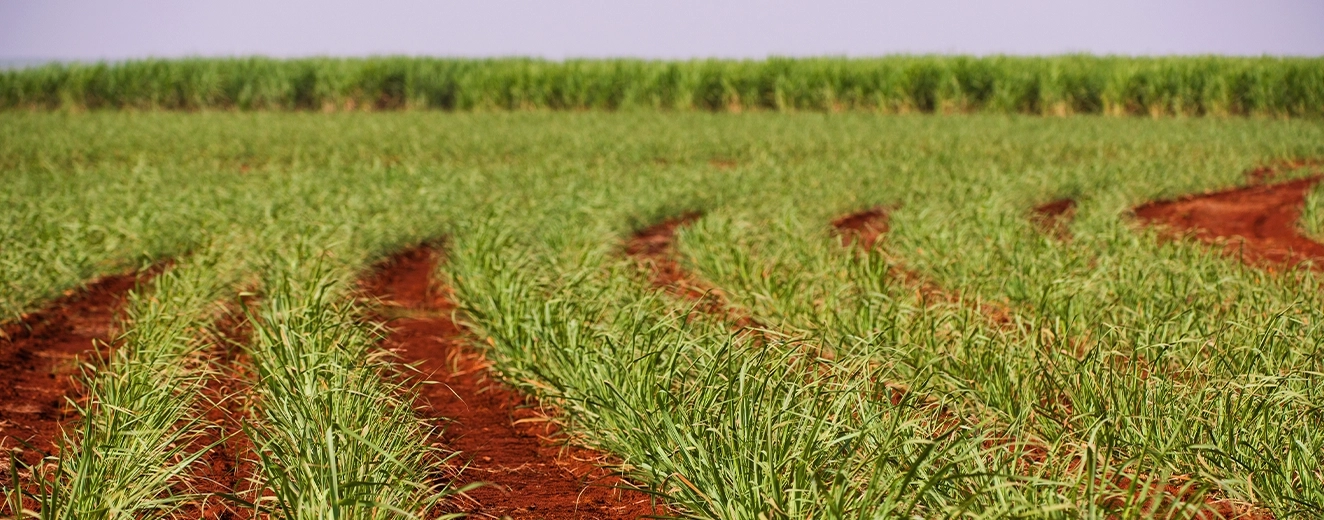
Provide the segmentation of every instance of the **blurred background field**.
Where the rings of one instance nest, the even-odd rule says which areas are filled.
[[[0,71],[0,109],[316,110],[325,111],[421,109],[460,110],[628,110],[777,111],[964,112],[1043,114],[1319,116],[1324,113],[1324,57],[1126,57],[1071,55],[1045,57],[898,55],[878,58],[771,58],[764,60],[707,60],[576,59],[557,61],[529,58],[472,59],[407,57],[276,59],[266,58],[206,58],[88,63],[58,63]]]

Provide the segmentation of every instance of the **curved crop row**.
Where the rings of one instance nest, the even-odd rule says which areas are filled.
[[[1318,516],[1324,509],[1321,334],[1324,324],[1317,271],[1252,268],[1207,247],[1146,230],[1131,211],[1141,203],[1244,184],[1248,166],[1324,155],[1319,120],[964,117],[876,117],[848,114],[553,113],[451,114],[115,113],[1,113],[0,161],[22,189],[25,206],[0,208],[16,222],[40,222],[38,233],[10,224],[25,253],[0,260],[0,276],[22,291],[9,308],[26,309],[67,288],[78,269],[104,270],[126,256],[195,249],[189,259],[222,242],[243,252],[225,265],[258,281],[247,287],[261,295],[247,354],[261,370],[245,403],[267,493],[250,499],[272,515],[387,517],[422,511],[437,480],[417,473],[418,445],[395,446],[385,437],[423,438],[434,424],[402,412],[394,362],[381,356],[346,287],[354,272],[398,247],[447,236],[446,272],[464,320],[503,381],[536,396],[570,442],[605,449],[618,469],[667,497],[671,513],[701,518],[1043,517],[1069,519],[1129,517],[1210,518],[1223,505],[1282,518]],[[706,216],[678,233],[676,264],[705,280],[767,333],[732,333],[730,320],[658,291],[624,250],[631,228],[700,208]],[[846,210],[889,207],[890,223],[871,256],[843,250],[828,223]],[[1077,201],[1066,241],[1030,221],[1035,207],[1063,198]],[[136,181],[146,190],[97,199],[101,184]],[[943,291],[929,291],[899,273],[911,273]],[[177,500],[189,490],[170,488],[156,498]],[[77,269],[28,259],[78,260]],[[992,307],[1009,311],[1006,322],[988,320]]]

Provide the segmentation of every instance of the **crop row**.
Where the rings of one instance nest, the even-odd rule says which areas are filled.
[[[1153,58],[1070,55],[1054,57],[897,56],[861,59],[833,58],[772,58],[760,61],[710,60],[678,61],[611,60],[461,59],[390,57],[358,59],[323,58],[279,60],[265,58],[145,60],[110,63],[69,63],[0,72],[0,108],[322,110],[440,109],[445,110],[609,110],[654,109],[727,111],[778,110],[905,112],[978,112],[1038,114],[1249,115],[1310,116],[1324,115],[1324,60],[1317,58],[1160,57]]]
[[[257,293],[253,337],[241,342],[254,368],[248,422],[269,510],[290,518],[390,518],[392,506],[415,513],[452,488],[413,471],[450,454],[417,449],[431,432],[401,405],[411,390],[391,377],[400,367],[372,346],[373,327],[355,314],[348,281],[389,252],[436,237],[446,237],[440,277],[452,287],[463,320],[501,379],[558,410],[554,419],[575,441],[613,453],[620,469],[666,496],[675,513],[702,518],[1048,517],[1192,517],[1218,505],[1288,517],[1324,512],[1321,326],[1319,273],[1255,269],[1195,242],[1167,240],[1137,225],[1127,212],[1143,202],[1244,183],[1244,171],[1282,159],[1324,156],[1319,123],[1311,120],[824,116],[816,114],[754,114],[739,119],[702,114],[9,114],[0,158],[16,179],[2,232],[20,246],[0,251],[13,314],[134,253],[180,259],[131,309],[127,339],[144,338],[166,357],[216,315],[207,304],[242,290]],[[668,254],[740,312],[723,315],[657,289],[626,251],[631,232],[694,211],[704,216],[679,229]],[[868,207],[890,207],[889,231],[867,255],[841,246],[829,223],[842,214]],[[1032,224],[1032,207],[1067,197],[1077,202],[1067,241]],[[208,369],[199,345],[178,358],[181,375],[163,383],[191,403]],[[158,433],[105,438],[98,446],[131,446],[130,439],[189,434],[190,421],[161,420]],[[732,316],[748,316],[766,332],[732,334]],[[179,467],[168,451],[139,458],[158,470]],[[90,384],[129,370],[114,357]],[[142,400],[154,416],[174,409]]]

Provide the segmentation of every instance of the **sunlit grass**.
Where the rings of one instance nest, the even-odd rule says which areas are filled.
[[[260,449],[260,484],[272,494],[259,505],[284,518],[382,518],[420,512],[447,483],[426,472],[444,455],[417,441],[438,425],[419,423],[372,326],[363,322],[349,289],[356,272],[397,248],[444,237],[446,261],[441,267],[477,340],[506,381],[542,399],[577,442],[606,449],[625,472],[668,499],[676,514],[702,518],[913,517],[1190,518],[1211,498],[1267,508],[1280,518],[1318,516],[1324,507],[1321,327],[1319,277],[1310,272],[1267,273],[1189,242],[1164,240],[1132,221],[1127,210],[1143,201],[1240,184],[1247,168],[1281,159],[1324,156],[1324,127],[1312,120],[876,116],[864,114],[542,113],[451,114],[410,112],[390,114],[0,114],[0,165],[17,187],[0,229],[18,245],[0,250],[6,314],[18,314],[86,278],[137,258],[226,256],[210,269],[226,273],[197,302],[227,301],[242,288],[258,294],[255,337],[245,346],[256,368],[248,433]],[[772,331],[755,334],[693,312],[693,303],[656,290],[621,249],[630,232],[657,219],[690,211],[706,215],[679,235],[679,259]],[[891,230],[880,249],[866,255],[841,247],[827,224],[839,214],[874,206],[892,207]],[[1027,219],[1030,207],[1064,196],[1079,202],[1069,242],[1041,233]],[[172,403],[145,407],[183,420],[144,436],[161,446],[197,416]],[[178,488],[157,485],[140,513],[161,512],[194,499]],[[207,314],[168,300],[158,303],[160,317],[205,326]],[[142,482],[184,482],[185,467],[159,463]],[[189,394],[206,372],[178,362],[180,395]],[[1144,480],[1187,487],[1154,510],[1159,487],[1130,485]],[[1009,310],[1011,322],[992,321],[981,306]],[[117,466],[115,479],[138,475]]]
[[[447,457],[430,443],[434,433],[413,417],[412,389],[398,381],[404,376],[386,352],[372,348],[378,334],[361,326],[361,315],[336,301],[338,282],[317,259],[298,256],[287,259],[272,275],[261,313],[255,317],[256,336],[251,351],[257,375],[255,398],[258,412],[249,431],[256,448],[271,501],[258,506],[275,510],[275,517],[288,519],[419,518],[450,493],[449,481],[436,481]]]
[[[135,291],[127,303],[122,334],[111,343],[114,347],[105,360],[91,363],[83,375],[87,401],[77,407],[77,418],[66,434],[61,453],[52,463],[33,468],[41,485],[34,498],[40,503],[40,519],[131,518],[167,516],[193,499],[187,481],[210,446],[205,442],[204,429],[211,427],[201,416],[201,390],[210,374],[209,363],[205,360],[204,328],[220,313],[215,305],[234,275],[212,257],[197,256],[185,259],[155,278],[150,286]]]
[[[1305,203],[1302,209],[1300,224],[1304,233],[1317,241],[1324,241],[1324,183],[1320,183],[1308,192]]]

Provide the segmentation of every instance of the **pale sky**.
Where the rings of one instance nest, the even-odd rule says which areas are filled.
[[[762,2],[746,1],[569,1],[561,2],[494,0],[435,2],[412,0],[353,2],[330,0],[259,1],[255,0],[128,0],[115,2],[80,0],[0,0],[0,60],[115,60],[150,57],[261,55],[287,57],[318,55],[355,56],[390,54],[481,57],[486,56],[692,58],[697,57],[752,58],[817,55],[867,56],[901,53],[1023,54],[1030,55],[1073,53],[1149,55],[1185,54],[1286,55],[1324,55],[1324,0],[1125,0],[1093,1],[1049,0],[865,2],[834,0]]]

